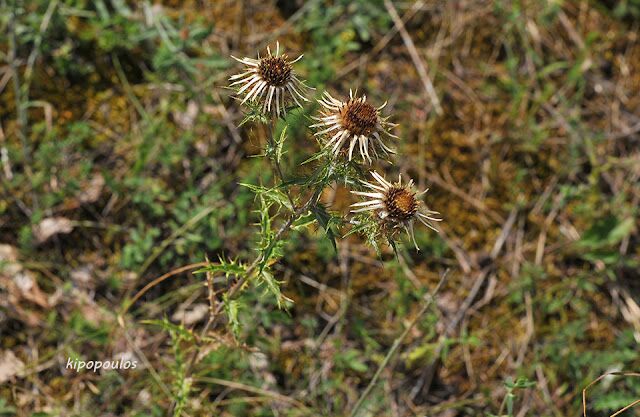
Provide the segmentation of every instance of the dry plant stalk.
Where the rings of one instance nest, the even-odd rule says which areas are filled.
[[[587,417],[587,413],[586,406],[587,401],[586,394],[588,389],[603,379],[608,376],[623,376],[640,377],[640,372],[608,372],[600,376],[590,383],[582,390],[583,408],[583,417]],[[614,417],[619,415],[625,411],[630,409],[639,404],[640,404],[640,398],[639,400],[634,401],[628,405],[617,411],[609,417]]]

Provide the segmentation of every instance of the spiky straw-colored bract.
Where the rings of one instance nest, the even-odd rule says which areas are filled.
[[[246,66],[242,73],[230,77],[231,86],[239,86],[237,95],[245,95],[242,104],[248,101],[255,103],[262,103],[262,113],[274,113],[278,118],[282,114],[286,114],[286,106],[291,101],[302,108],[302,101],[309,101],[306,95],[311,88],[298,78],[293,68],[293,64],[299,61],[304,56],[301,55],[291,62],[286,54],[280,54],[280,46],[278,41],[274,55],[267,46],[267,56],[261,59],[259,55],[257,59],[245,57],[241,58],[231,57]]]
[[[409,180],[406,184],[402,184],[402,179],[400,174],[397,183],[391,183],[373,170],[371,174],[377,183],[361,182],[372,191],[351,191],[352,194],[368,198],[368,200],[352,204],[352,213],[368,211],[374,211],[383,224],[392,228],[403,227],[411,238],[417,250],[419,250],[414,235],[413,224],[416,219],[434,231],[438,232],[432,222],[442,221],[438,212],[429,210],[423,202],[417,198],[427,193],[428,189],[419,193],[413,190],[413,179]]]
[[[395,124],[388,122],[386,117],[380,117],[380,111],[386,106],[386,102],[376,108],[366,101],[366,96],[357,97],[351,90],[349,100],[343,102],[335,98],[326,91],[319,101],[323,108],[321,116],[313,118],[318,122],[310,127],[320,129],[315,134],[323,139],[325,148],[330,150],[334,156],[338,156],[341,152],[346,151],[349,162],[353,159],[353,152],[357,143],[361,159],[372,164],[371,153],[379,159],[378,150],[385,154],[394,153],[384,142],[386,136],[398,138],[389,131]]]

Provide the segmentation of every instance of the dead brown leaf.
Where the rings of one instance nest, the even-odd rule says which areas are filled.
[[[0,384],[10,380],[16,376],[20,376],[23,371],[25,366],[23,362],[19,360],[11,350],[5,350],[0,356]]]
[[[38,225],[34,227],[33,233],[38,243],[43,243],[53,236],[59,234],[69,234],[73,229],[73,225],[72,221],[64,217],[50,217],[42,220]]]

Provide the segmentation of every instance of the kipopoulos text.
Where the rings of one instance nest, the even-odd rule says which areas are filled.
[[[123,370],[136,369],[138,365],[138,361],[123,358],[114,360],[108,360],[102,361],[98,360],[86,361],[77,358],[73,359],[68,357],[66,365],[66,369],[71,369],[79,372],[83,370],[97,372],[101,369],[108,370]]]

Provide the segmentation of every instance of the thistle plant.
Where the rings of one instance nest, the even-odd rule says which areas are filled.
[[[314,165],[313,173],[305,176],[299,172],[285,173],[281,162],[287,140],[287,111],[296,106],[304,109],[303,103],[311,101],[309,94],[314,90],[298,77],[295,66],[304,55],[290,61],[277,42],[274,55],[269,46],[263,58],[233,58],[246,66],[243,71],[230,77],[230,86],[247,113],[241,125],[249,122],[265,124],[268,133],[267,143],[262,156],[269,160],[275,182],[272,186],[243,184],[255,193],[259,217],[258,254],[252,262],[231,261],[221,258],[219,263],[207,265],[201,272],[224,274],[233,280],[222,301],[212,311],[210,320],[203,331],[203,335],[213,325],[224,308],[232,330],[239,331],[237,297],[252,284],[263,288],[274,297],[279,307],[285,307],[291,301],[280,292],[280,285],[270,268],[283,254],[283,244],[288,233],[294,228],[320,226],[336,248],[336,237],[359,233],[380,253],[380,244],[387,242],[394,248],[399,231],[406,231],[414,246],[418,250],[413,227],[416,220],[437,232],[434,222],[442,221],[438,212],[430,210],[420,198],[426,191],[419,193],[413,190],[413,179],[403,184],[401,176],[397,183],[391,183],[375,171],[370,172],[376,182],[368,182],[365,168],[377,163],[390,163],[389,156],[395,152],[386,142],[397,137],[391,130],[397,126],[382,114],[387,102],[376,107],[368,101],[365,95],[359,95],[350,90],[348,100],[342,101],[324,91],[317,100],[321,107],[320,114],[313,116],[308,128],[308,137],[315,137],[319,145],[317,152],[307,158],[306,163]],[[350,189],[353,194],[368,199],[352,204],[351,213],[333,213],[320,201],[325,188],[341,184]],[[279,135],[275,135],[277,123],[285,126]],[[295,184],[286,178],[299,178]]]
[[[324,109],[321,117],[313,117],[319,122],[309,127],[317,127],[323,129],[315,133],[316,137],[326,135],[329,139],[324,141],[324,147],[337,157],[344,151],[343,146],[348,147],[348,160],[352,162],[354,149],[357,143],[361,158],[372,164],[370,150],[378,160],[378,149],[386,155],[395,152],[384,144],[383,136],[398,137],[390,133],[389,129],[396,126],[380,116],[380,111],[386,106],[386,102],[377,108],[366,102],[366,96],[354,97],[353,91],[350,91],[350,99],[345,102],[340,101],[331,96],[328,92],[324,93],[322,98],[318,101]]]
[[[353,194],[369,198],[369,200],[352,204],[352,214],[367,211],[372,211],[377,215],[381,227],[388,235],[392,235],[397,228],[403,228],[411,238],[416,249],[419,250],[414,233],[413,224],[416,219],[433,231],[438,231],[432,223],[442,221],[438,212],[430,210],[417,198],[427,193],[428,189],[418,193],[413,190],[413,179],[409,180],[407,184],[402,185],[402,178],[400,173],[397,184],[390,183],[375,171],[371,173],[378,184],[362,181],[363,185],[371,190],[366,192],[360,191],[351,191]]]
[[[280,45],[278,41],[275,55],[271,54],[271,49],[267,46],[267,57],[255,59],[246,57],[241,59],[232,56],[232,58],[245,65],[245,71],[230,78],[231,86],[241,85],[236,93],[240,95],[244,94],[243,104],[248,101],[253,102],[262,102],[261,113],[274,112],[278,118],[282,114],[286,115],[287,97],[295,102],[299,107],[303,107],[300,101],[310,101],[306,96],[309,89],[304,82],[299,79],[293,69],[293,64],[299,61],[304,55],[298,56],[295,60],[289,61],[288,56],[280,53]]]

